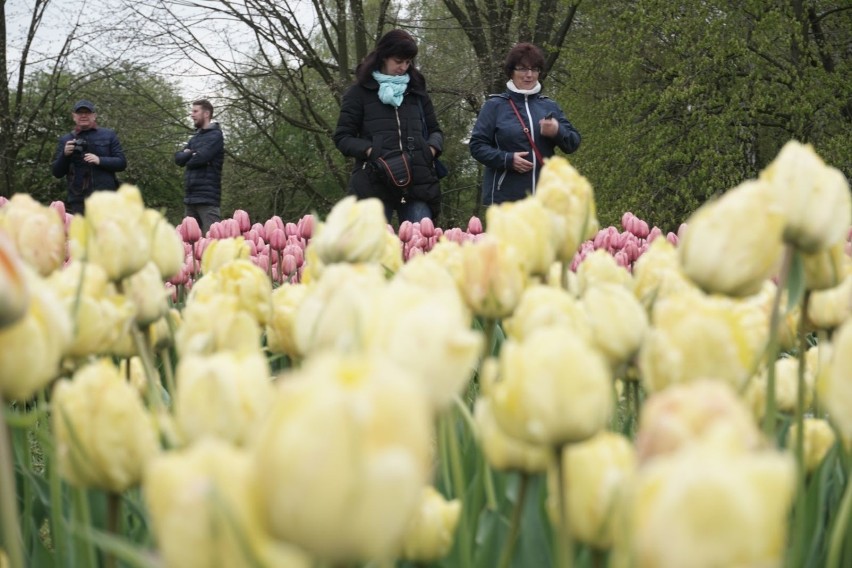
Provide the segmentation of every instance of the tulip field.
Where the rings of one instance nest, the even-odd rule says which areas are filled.
[[[675,232],[664,233],[628,211],[618,227],[599,227],[592,184],[562,157],[547,160],[534,196],[492,207],[463,227],[443,229],[429,220],[389,227],[380,201],[343,198],[325,218],[251,220],[243,210],[203,231],[191,217],[174,227],[131,186],[91,195],[84,215],[68,216],[61,203],[41,204],[22,193],[0,203],[0,567],[206,568],[565,567],[612,568],[852,567],[852,197],[847,179],[806,145],[791,140],[764,171],[698,208]]]

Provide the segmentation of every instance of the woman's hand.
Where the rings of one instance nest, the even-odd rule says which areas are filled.
[[[433,158],[436,156],[437,152],[437,151],[434,146],[429,146]]]
[[[541,135],[546,137],[553,138],[557,136],[559,132],[559,125],[558,121],[554,118],[544,118],[539,121]]]
[[[529,154],[529,152],[515,152],[513,155],[512,165],[515,170],[521,173],[525,173],[530,171],[534,165],[529,161],[523,158]]]

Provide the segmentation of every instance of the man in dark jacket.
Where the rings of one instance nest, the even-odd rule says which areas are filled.
[[[220,220],[221,182],[222,167],[224,160],[224,138],[219,123],[212,122],[213,114],[213,105],[207,100],[199,100],[192,103],[191,117],[196,131],[184,148],[175,154],[175,162],[178,166],[185,167],[185,215],[194,217],[205,234],[212,224]]]
[[[95,105],[87,100],[80,100],[73,106],[72,117],[75,123],[75,130],[60,137],[52,166],[52,174],[58,178],[66,177],[68,189],[66,211],[73,214],[84,214],[85,199],[96,190],[117,190],[118,182],[115,174],[125,170],[127,165],[126,159],[116,133],[111,129],[99,127],[96,122],[97,117]]]

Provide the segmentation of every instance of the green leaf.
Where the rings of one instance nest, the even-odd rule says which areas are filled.
[[[796,306],[800,304],[805,292],[805,280],[804,265],[801,252],[796,251],[793,255],[792,261],[786,287],[787,293],[787,302],[786,311],[789,312]]]
[[[95,545],[102,550],[114,556],[132,568],[162,568],[162,565],[152,551],[135,546],[124,539],[89,526],[84,526],[77,523],[71,523],[70,530],[73,534]]]

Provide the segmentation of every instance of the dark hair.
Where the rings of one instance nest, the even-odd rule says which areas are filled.
[[[413,36],[405,30],[395,29],[384,34],[377,43],[375,49],[368,54],[357,67],[355,73],[357,83],[362,85],[371,80],[373,71],[380,71],[384,61],[391,57],[414,60],[418,52],[417,43]],[[410,77],[409,87],[425,85],[425,80],[412,61],[411,65],[408,70]]]
[[[200,106],[204,110],[210,112],[210,118],[213,118],[214,111],[213,106],[209,100],[205,99],[200,99],[192,102],[192,106]]]
[[[533,68],[544,69],[545,61],[544,55],[541,49],[535,45],[530,43],[518,43],[507,54],[504,64],[504,71],[508,79],[511,79],[515,67],[524,65]]]

